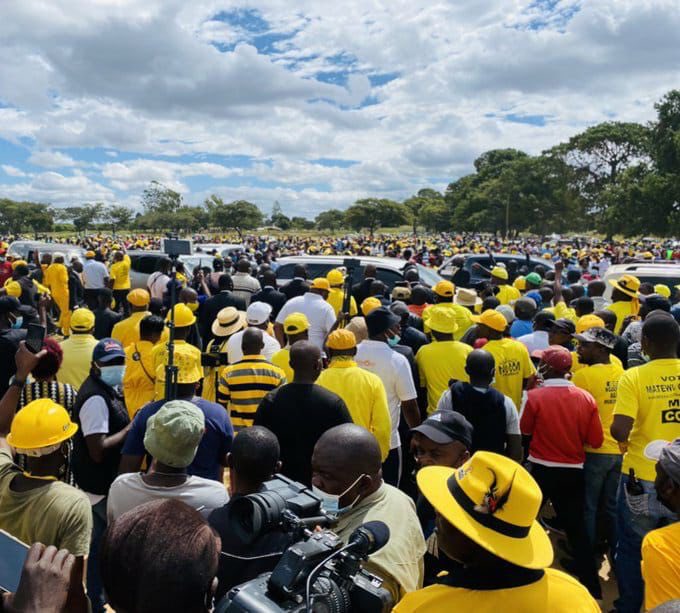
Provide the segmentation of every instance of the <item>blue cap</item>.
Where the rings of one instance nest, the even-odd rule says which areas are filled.
[[[121,357],[125,358],[125,352],[120,342],[112,338],[105,338],[100,340],[94,348],[92,357],[93,361],[101,363],[106,363]]]
[[[541,295],[538,291],[534,290],[534,291],[527,292],[524,296],[525,297],[534,300],[539,308],[542,303],[542,299]]]

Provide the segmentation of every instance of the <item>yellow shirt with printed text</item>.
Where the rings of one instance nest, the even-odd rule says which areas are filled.
[[[434,341],[429,344],[422,346],[418,351],[416,357],[421,386],[427,389],[427,411],[429,415],[435,412],[440,398],[449,386],[449,382],[453,379],[468,382],[469,378],[465,370],[466,358],[472,350],[472,346],[456,341]]]
[[[535,369],[526,346],[522,343],[513,339],[505,338],[498,340],[491,340],[482,348],[492,354],[495,360],[495,381],[492,386],[500,392],[510,397],[518,408],[521,406],[522,393],[524,380],[534,375]]]

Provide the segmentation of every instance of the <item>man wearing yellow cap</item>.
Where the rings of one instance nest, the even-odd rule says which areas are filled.
[[[501,313],[493,309],[489,309],[473,319],[477,322],[477,338],[485,338],[489,341],[482,347],[494,356],[496,366],[494,388],[512,399],[516,407],[521,408],[522,392],[535,372],[528,350],[524,344],[513,339],[504,337],[504,332],[507,326],[507,321]]]
[[[357,350],[357,344],[353,333],[345,329],[340,329],[332,332],[328,337],[327,346],[330,362],[329,367],[321,373],[317,381],[318,384],[335,393],[344,400],[354,423],[364,427],[376,437],[380,446],[383,463],[387,457],[390,449],[391,421],[385,389],[381,379],[376,375],[359,367],[354,360]]]
[[[600,609],[597,603],[577,580],[560,571],[550,568],[553,561],[553,549],[547,534],[536,520],[542,504],[541,490],[528,472],[519,464],[508,458],[491,452],[479,451],[459,469],[433,465],[421,469],[417,475],[418,486],[423,495],[435,509],[439,550],[461,563],[437,584],[408,594],[394,608],[395,613],[426,613],[442,611],[484,611],[501,610],[514,612],[597,613]]]
[[[327,273],[326,278],[330,284],[330,289],[327,301],[333,308],[336,316],[336,318],[342,309],[344,297],[343,285],[344,283],[344,276],[342,272],[336,268]],[[349,316],[352,317],[356,316],[358,312],[357,306],[355,298],[351,295],[350,300]]]
[[[454,314],[456,325],[456,329],[454,333],[454,340],[460,340],[465,332],[470,328],[473,322],[470,310],[454,302],[455,286],[449,281],[443,280],[438,283],[432,288],[435,297],[436,305],[440,308],[445,308],[451,310]],[[424,309],[422,316],[424,325],[425,332],[429,332],[428,320],[431,312],[435,305],[432,305]]]
[[[617,322],[614,331],[615,334],[620,334],[623,323],[626,317],[632,315],[637,317],[639,310],[639,296],[640,282],[638,278],[632,275],[625,274],[618,279],[610,279],[609,282],[613,286],[612,297],[612,304],[606,308],[613,312],[617,318]]]
[[[300,340],[308,340],[309,323],[306,316],[301,313],[292,313],[284,320],[283,327],[284,333],[287,341],[286,345],[273,355],[271,362],[283,370],[286,376],[286,380],[290,382],[294,379],[294,372],[290,365],[290,347],[296,342]]]
[[[62,363],[57,373],[57,380],[61,383],[67,383],[77,390],[89,375],[92,359],[92,353],[98,341],[94,336],[95,317],[93,312],[86,308],[79,308],[74,311],[71,320],[71,336],[61,342],[63,357]]]
[[[521,297],[519,289],[509,284],[509,277],[507,269],[498,266],[494,266],[491,271],[491,284],[498,288],[498,293],[496,293],[496,298],[500,301],[501,305],[509,304]]]
[[[128,292],[126,299],[130,306],[131,310],[131,314],[113,326],[111,337],[120,342],[123,347],[127,347],[134,342],[138,342],[140,338],[139,331],[139,321],[151,313],[147,310],[150,302],[150,296],[147,290],[139,288]]]
[[[84,492],[58,480],[65,472],[69,441],[79,429],[63,407],[46,398],[32,401],[15,414],[23,388],[28,377],[44,355],[45,350],[33,355],[22,343],[16,357],[16,373],[10,386],[0,402],[0,526],[12,536],[26,543],[37,543],[67,550],[76,557],[71,577],[72,585],[71,599],[64,610],[80,611],[87,610],[88,603],[82,587],[84,558],[89,553],[92,528],[92,515],[89,501]],[[27,456],[27,470],[22,472],[14,462],[14,452]]]
[[[428,401],[427,408],[428,415],[436,411],[440,397],[447,389],[451,380],[470,381],[465,369],[466,356],[473,350],[470,346],[454,339],[454,333],[458,330],[454,312],[443,305],[435,305],[429,310],[428,325],[431,331],[433,342],[420,348],[416,355],[416,361],[418,368],[421,387],[426,388]]]

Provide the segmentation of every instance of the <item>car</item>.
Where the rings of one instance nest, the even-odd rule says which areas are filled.
[[[637,262],[622,264],[611,265],[607,270],[604,277],[607,287],[605,291],[604,297],[609,300],[611,296],[613,288],[610,281],[618,279],[625,274],[633,275],[639,279],[641,283],[651,283],[652,285],[663,284],[670,288],[672,298],[678,294],[676,287],[680,282],[680,264],[673,261],[655,263],[651,262]]]
[[[473,286],[481,282],[489,280],[489,277],[484,275],[481,270],[476,269],[473,264],[478,264],[487,269],[491,269],[493,265],[489,254],[458,254],[466,258],[463,268],[470,273],[470,285]],[[517,262],[519,268],[526,266],[529,268],[528,272],[532,272],[536,266],[541,265],[547,270],[554,270],[554,262],[541,258],[529,257],[528,262],[526,256],[518,254],[494,254],[493,258],[497,265],[501,263],[507,265],[509,261],[513,260]],[[443,263],[439,270],[439,274],[446,279],[451,279],[453,272],[453,256]]]
[[[12,241],[7,250],[7,255],[25,260],[30,264],[33,264],[34,258],[33,254],[36,250],[39,254],[59,252],[64,253],[66,262],[70,262],[72,258],[76,257],[84,262],[85,250],[75,245],[25,240]]]
[[[204,243],[202,244],[193,244],[193,254],[208,254],[215,250],[223,257],[231,256],[233,253],[237,253],[245,251],[245,248],[243,244],[220,243]]]
[[[128,252],[131,262],[130,279],[132,288],[142,288],[146,289],[149,276],[156,271],[159,260],[164,259],[168,257],[165,253],[158,251],[133,250]],[[187,273],[191,273],[196,266],[206,266],[212,268],[215,257],[209,254],[193,253],[195,254],[184,256],[179,256],[179,261],[184,263]]]
[[[355,284],[362,279],[365,266],[372,264],[376,266],[377,271],[376,275],[377,279],[385,283],[390,292],[396,284],[404,282],[404,269],[408,266],[408,262],[402,259],[384,257],[362,256],[353,257],[349,256],[319,256],[303,255],[281,257],[276,261],[279,265],[276,271],[279,287],[292,280],[294,267],[300,263],[306,267],[308,279],[324,276],[332,269],[345,265],[345,261],[349,259],[359,260],[359,265],[355,270],[353,276]],[[435,270],[416,264],[420,279],[425,285],[432,287],[443,279]]]

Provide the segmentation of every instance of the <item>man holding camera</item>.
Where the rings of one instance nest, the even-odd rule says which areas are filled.
[[[370,556],[364,568],[384,579],[383,587],[387,589],[396,603],[404,594],[418,589],[422,586],[424,570],[423,558],[426,547],[413,501],[398,489],[383,482],[381,463],[381,451],[375,436],[360,426],[353,424],[344,424],[333,428],[324,433],[316,444],[312,458],[312,484],[314,493],[322,498],[322,508],[338,517],[338,524],[332,528],[340,538],[346,541],[356,528],[367,522],[378,520],[384,522],[390,530],[390,538],[386,545]]]

